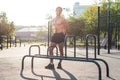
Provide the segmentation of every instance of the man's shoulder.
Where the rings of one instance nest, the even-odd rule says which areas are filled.
[[[63,17],[60,18],[64,21],[65,21],[67,20]]]

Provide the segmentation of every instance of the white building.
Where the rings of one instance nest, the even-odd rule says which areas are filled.
[[[42,27],[41,28],[37,27],[31,28],[33,27],[25,27],[23,28],[22,28],[16,31],[16,37],[17,37],[22,40],[44,40],[42,39],[46,40],[47,38],[46,32],[47,33],[48,32],[46,28]]]
[[[83,13],[85,9],[86,9],[88,5],[80,5],[79,2],[76,2],[73,6],[73,11],[75,16],[77,17],[81,15],[81,13]]]

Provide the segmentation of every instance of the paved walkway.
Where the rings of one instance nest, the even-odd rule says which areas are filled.
[[[34,69],[37,74],[40,74],[40,76],[36,76],[31,73],[30,66],[30,58],[26,58],[25,64],[25,69],[23,74],[28,78],[33,78],[37,80],[98,80],[98,70],[96,66],[92,63],[86,62],[68,61],[63,61],[63,70],[58,70],[60,69],[55,68],[55,70],[49,70],[44,68],[44,66],[45,66],[49,63],[49,59],[35,59]],[[29,53],[29,46],[24,46],[26,47],[21,46],[23,47],[14,47],[0,51],[0,80],[25,80],[20,75],[21,65],[22,57],[27,54]],[[102,70],[102,80],[120,80],[120,75],[119,77],[120,71],[120,51],[116,50],[112,50],[111,53],[112,54],[107,54],[107,50],[101,49],[101,55],[97,55],[98,58],[101,58],[107,61],[108,64],[110,69],[110,76],[111,78],[106,77],[105,72],[105,67],[103,63],[99,62],[101,64]],[[85,57],[85,48],[81,47],[79,48],[77,48],[77,56],[80,56]],[[47,47],[42,46],[41,48],[41,52],[42,54],[46,54]],[[73,48],[68,48],[68,52],[70,56],[73,56]],[[93,50],[89,50],[90,57],[93,57]],[[57,66],[58,60],[55,60],[54,63],[55,63],[55,67]],[[35,52],[38,50],[33,50],[35,54]]]

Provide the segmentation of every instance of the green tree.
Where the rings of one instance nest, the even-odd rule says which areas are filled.
[[[112,30],[115,26],[116,23],[118,25],[120,22],[120,0],[116,0],[115,2],[112,0],[108,0],[107,2],[103,0],[104,1],[99,2],[101,3],[101,16],[105,16],[103,17],[102,17],[100,21],[101,21],[100,25],[101,29],[101,33],[105,33],[108,32],[108,16],[109,18],[108,13],[109,9],[110,11],[110,28],[111,26]],[[114,30],[113,31],[113,33],[115,33]]]
[[[70,34],[77,36],[83,37],[84,35],[85,27],[85,23],[83,19],[76,19],[75,17],[71,16],[69,19],[69,24],[70,30]]]
[[[75,16],[74,15],[69,17],[69,22],[70,30],[71,34],[78,36],[82,36],[81,37],[86,35],[87,34],[97,34],[98,20],[98,12],[97,3],[94,5],[90,6],[89,5],[86,9],[83,13],[83,14],[78,17],[80,18],[75,18]],[[115,25],[112,24],[119,23],[120,23],[120,0],[118,0],[115,2],[112,1],[114,0],[108,0],[106,3],[106,0],[103,0],[99,3],[101,4],[100,9],[101,9],[100,13],[102,17],[101,16],[100,23],[100,29],[101,35],[107,32],[108,30],[108,11],[110,7],[110,25],[114,27]]]
[[[92,33],[90,34],[96,34],[97,32],[97,9],[96,5],[92,5],[94,6],[88,6],[81,16],[80,18],[82,18],[84,20],[85,24],[85,28],[86,30],[85,29],[86,34],[90,33],[88,34]]]
[[[15,27],[14,22],[10,22],[8,25],[8,33],[10,36],[14,36],[15,34],[15,29],[16,31]]]
[[[15,27],[14,22],[8,22],[8,20],[5,12],[1,12],[0,15],[0,35],[6,35],[13,36],[15,31]]]

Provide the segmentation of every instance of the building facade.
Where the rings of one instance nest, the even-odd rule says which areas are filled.
[[[77,1],[73,6],[73,14],[77,17],[79,17],[85,10],[88,6],[89,5],[80,5],[79,1],[78,3]]]
[[[43,29],[36,27],[35,28],[29,27],[25,27],[23,28],[22,28],[16,31],[16,37],[23,41],[40,41],[47,40],[47,30],[42,28]]]

